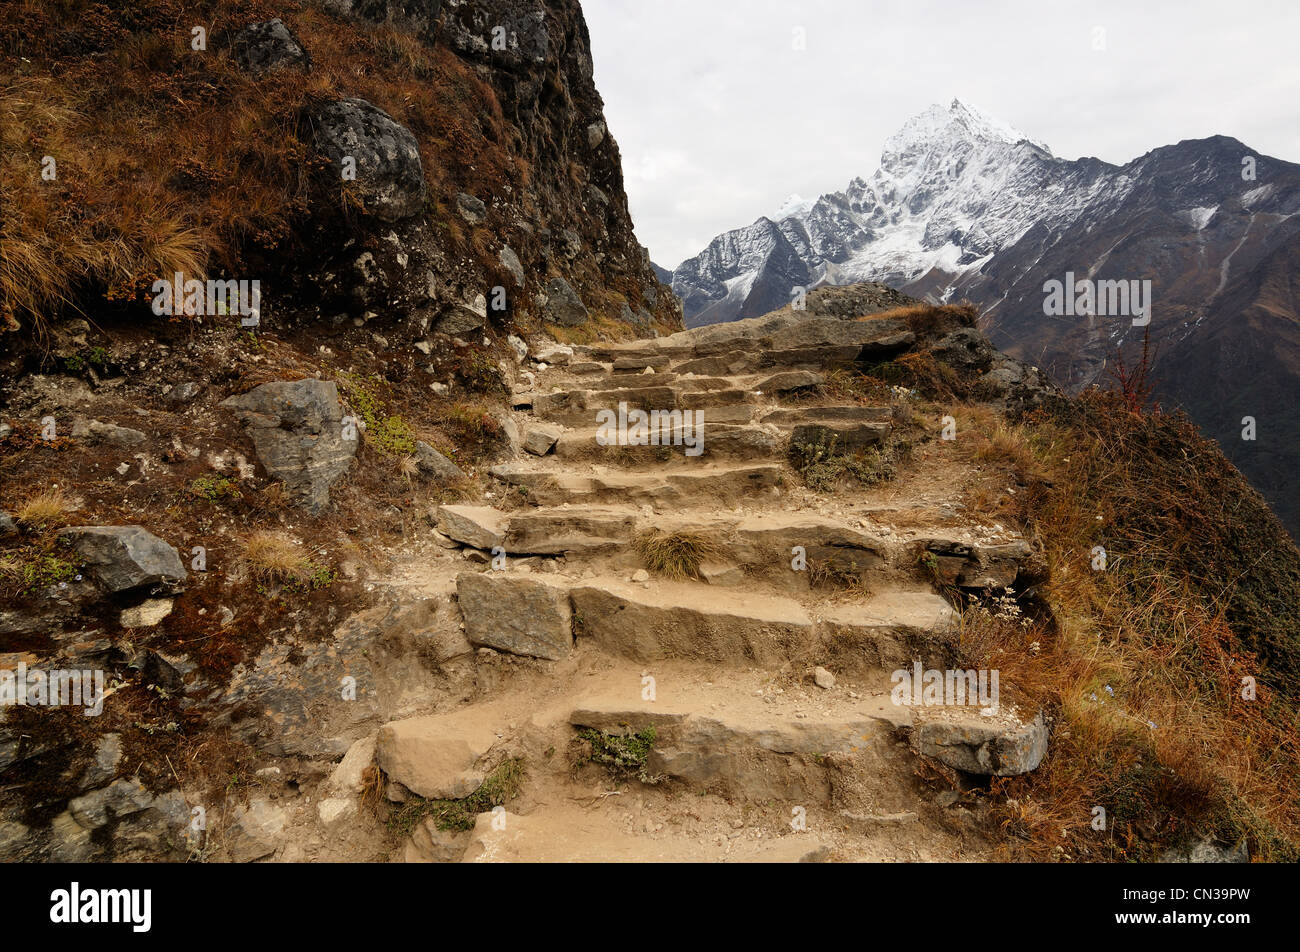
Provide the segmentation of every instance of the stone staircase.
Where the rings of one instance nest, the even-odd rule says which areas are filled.
[[[897,409],[825,400],[821,367],[897,354],[912,344],[912,333],[901,322],[810,318],[798,322],[758,319],[621,345],[550,349],[539,364],[535,385],[514,397],[526,455],[493,468],[495,505],[439,506],[435,519],[443,544],[482,554],[454,580],[466,636],[473,647],[545,662],[535,697],[485,703],[390,724],[380,732],[376,759],[391,783],[426,798],[461,797],[502,757],[519,750],[554,789],[574,790],[573,775],[545,762],[586,728],[624,737],[655,729],[643,774],[659,782],[591,796],[639,798],[635,823],[603,822],[550,797],[527,798],[520,815],[482,815],[468,842],[439,851],[447,836],[426,823],[407,846],[407,859],[799,859],[829,844],[851,856],[882,856],[870,844],[927,814],[913,775],[920,755],[969,773],[1007,775],[1033,769],[1045,753],[1048,730],[1036,712],[892,704],[891,671],[954,667],[961,620],[920,564],[924,556],[943,584],[970,589],[1011,586],[1034,562],[1029,544],[1001,527],[944,516],[892,524],[893,508],[867,490],[821,498],[804,488],[787,458],[792,444],[807,443],[849,452],[885,444],[908,417]],[[665,841],[654,811],[672,813],[674,790],[707,794],[713,803],[771,812],[768,840],[733,853],[712,828]],[[600,445],[597,414],[622,410],[703,412],[702,452],[688,456],[683,445]],[[687,538],[702,554],[695,574],[666,578],[644,565],[637,541],[647,536]],[[793,841],[775,833],[798,810],[821,810],[824,835]],[[665,432],[678,438],[680,414]]]

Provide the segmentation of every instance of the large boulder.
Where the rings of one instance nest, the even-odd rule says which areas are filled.
[[[222,406],[239,411],[261,462],[269,475],[282,480],[294,501],[314,513],[319,513],[329,504],[329,488],[348,468],[357,450],[358,440],[345,438],[339,394],[335,383],[313,379],[276,381],[223,401]]]
[[[461,0],[454,4],[449,4],[443,24],[443,30],[451,47],[462,55],[512,63],[530,63],[537,65],[545,63],[550,48],[546,6],[542,0]],[[390,7],[396,0],[386,0]]]
[[[470,795],[482,784],[487,772],[481,760],[496,741],[495,725],[477,708],[471,707],[449,714],[412,718],[387,724],[379,731],[376,743],[376,762],[389,778],[398,782],[417,795],[430,799],[461,799]]]
[[[576,292],[565,279],[557,277],[550,280],[547,284],[541,302],[543,319],[547,322],[564,327],[580,326],[588,322],[589,312]]]
[[[397,222],[423,211],[426,195],[426,184],[417,141],[412,133],[377,107],[362,99],[344,99],[325,105],[315,116],[315,139],[318,148],[331,162],[336,174],[343,175],[349,158],[355,162],[355,180],[346,183],[355,189],[364,207],[383,222]]]
[[[120,592],[147,586],[174,586],[184,581],[187,574],[176,549],[140,526],[102,527],[81,526],[64,529],[59,534],[61,539],[72,547],[85,562],[91,574],[110,592]]]
[[[559,585],[527,576],[472,572],[460,574],[457,580],[457,595],[470,643],[522,656],[558,661],[572,650],[571,610],[567,591]]]
[[[237,62],[256,78],[280,70],[290,68],[310,69],[310,56],[298,39],[280,19],[276,18],[268,22],[252,24],[237,32],[231,41],[231,48]]]

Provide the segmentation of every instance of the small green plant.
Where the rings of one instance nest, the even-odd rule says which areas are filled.
[[[811,442],[792,443],[790,451],[792,465],[799,471],[808,487],[817,492],[831,492],[847,477],[867,487],[896,477],[895,458],[905,453],[908,447],[892,445],[884,449],[871,447],[847,453],[838,450],[838,437],[829,434]]]
[[[416,438],[408,422],[399,415],[389,413],[388,404],[380,393],[381,381],[376,377],[363,377],[357,374],[342,374],[339,381],[351,406],[365,423],[365,441],[384,455],[402,457],[415,453]]]
[[[657,738],[656,730],[652,725],[639,732],[624,734],[612,734],[594,729],[579,729],[578,736],[588,744],[590,751],[583,762],[603,765],[616,775],[625,776],[634,776],[643,783],[652,784],[658,783],[663,777],[649,775],[646,769],[647,759]]]
[[[88,367],[101,367],[107,364],[109,356],[108,352],[104,347],[96,346],[83,351],[61,358],[66,371],[72,373],[80,373]]]
[[[77,564],[50,554],[40,554],[22,564],[19,570],[23,594],[32,595],[52,585],[74,580],[77,576]]]
[[[206,475],[194,479],[187,488],[186,495],[194,500],[215,503],[223,499],[241,499],[242,495],[238,488],[238,481],[223,475]]]
[[[472,829],[478,815],[505,805],[518,796],[526,776],[523,758],[512,758],[504,761],[491,771],[475,792],[461,800],[430,800],[413,796],[388,818],[389,831],[398,836],[408,836],[423,818],[432,817],[440,830],[465,831]]]

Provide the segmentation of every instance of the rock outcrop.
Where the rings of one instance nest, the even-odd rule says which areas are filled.
[[[293,500],[314,513],[319,513],[329,504],[329,488],[348,468],[357,450],[360,424],[354,421],[350,430],[344,426],[342,408],[336,383],[313,379],[268,383],[222,402],[222,406],[237,411],[253,443],[258,457],[268,474],[283,481]]]

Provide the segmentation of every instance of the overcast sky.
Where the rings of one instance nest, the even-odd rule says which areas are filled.
[[[1293,0],[1061,2],[1046,0],[582,0],[592,39],[596,82],[605,101],[608,124],[622,151],[627,190],[638,235],[658,264],[670,268],[699,252],[717,234],[774,213],[792,192],[808,197],[843,188],[856,174],[868,178],[877,168],[882,143],[911,116],[955,97],[1018,128],[1067,159],[1088,155],[1123,164],[1157,146],[1218,133],[1234,136],[1261,153],[1300,163],[1300,2]],[[806,38],[806,50],[794,49],[797,27]]]

